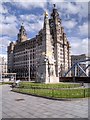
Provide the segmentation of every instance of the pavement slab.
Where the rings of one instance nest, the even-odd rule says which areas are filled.
[[[47,99],[33,96],[21,94],[19,93],[12,92],[10,86],[8,85],[3,85],[1,89],[1,85],[0,88],[1,90],[2,88],[2,98],[0,96],[0,99],[2,99],[2,114],[2,118],[88,118],[88,100],[87,98],[74,100],[68,101],[62,101]],[[0,103],[1,105],[1,101]]]

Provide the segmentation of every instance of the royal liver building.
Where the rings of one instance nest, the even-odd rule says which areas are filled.
[[[17,79],[30,80],[34,80],[37,82],[43,82],[47,83],[52,82],[59,82],[59,76],[63,76],[65,72],[69,69],[71,65],[70,46],[63,28],[61,24],[61,19],[59,18],[59,14],[55,6],[54,4],[54,6],[49,20],[48,15],[48,14],[46,11],[44,17],[44,22],[43,27],[33,39],[28,40],[27,36],[26,31],[23,25],[21,27],[17,36],[17,40],[16,43],[11,42],[9,46],[8,47],[8,72],[13,72],[17,74]]]

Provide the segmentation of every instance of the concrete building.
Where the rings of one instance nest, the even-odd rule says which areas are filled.
[[[90,59],[90,56],[89,58],[86,54],[83,54],[79,55],[72,55],[71,58],[71,65],[72,65],[80,61],[81,61],[85,60]],[[88,66],[89,62],[87,61],[88,62],[83,62],[79,64],[83,69],[83,71],[86,67],[87,66]],[[90,67],[88,67],[89,68],[85,71],[88,76],[90,76]],[[80,74],[82,70],[81,69],[77,67],[77,76]],[[86,75],[84,73],[80,76],[82,77],[85,77]],[[74,71],[73,70],[71,74],[72,74],[73,77],[74,75]]]
[[[0,82],[2,82],[2,74],[7,73],[7,62],[5,58],[0,56]]]
[[[7,62],[5,58],[4,57],[0,57],[0,73],[7,73]]]
[[[29,79],[29,76],[31,80],[35,79],[38,82],[43,82],[47,83],[52,82],[59,82],[59,76],[61,76],[70,68],[71,64],[70,49],[70,45],[63,28],[61,23],[61,19],[59,18],[59,14],[55,6],[54,4],[54,6],[49,20],[48,15],[48,14],[46,11],[44,17],[44,22],[43,27],[33,39],[28,40],[27,36],[26,31],[23,25],[21,27],[17,36],[17,40],[16,43],[11,42],[9,46],[8,47],[8,72],[12,72],[17,73],[17,78]]]

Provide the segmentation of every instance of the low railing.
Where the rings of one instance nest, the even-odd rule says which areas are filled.
[[[59,80],[61,82],[77,82],[78,83],[79,82],[90,83],[90,77],[60,77]]]
[[[13,88],[13,92],[14,91],[27,94],[39,96],[53,98],[59,98],[57,99],[64,98],[81,98],[90,97],[90,88],[83,88],[85,87],[77,88],[46,88],[42,87],[44,88],[37,87],[31,86],[33,87],[26,87],[28,88],[21,87],[23,88],[17,87],[19,88]]]

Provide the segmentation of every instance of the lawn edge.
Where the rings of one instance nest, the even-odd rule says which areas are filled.
[[[13,92],[20,93],[21,94],[28,95],[36,97],[39,97],[52,100],[63,101],[70,101],[82,99],[86,99],[90,98],[90,97],[80,98],[58,98],[50,97],[42,96],[34,94],[28,93],[23,93],[18,91],[10,90]]]

